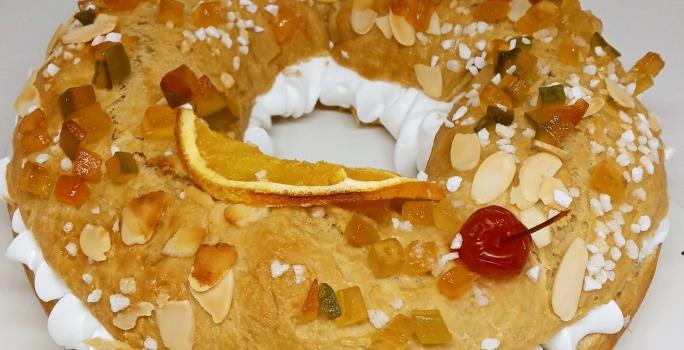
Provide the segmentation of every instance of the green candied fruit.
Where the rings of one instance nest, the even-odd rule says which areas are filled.
[[[95,19],[96,15],[95,11],[92,9],[88,9],[80,11],[74,15],[74,18],[79,21],[82,25],[89,25],[93,23]]]
[[[116,85],[122,83],[129,75],[131,71],[130,62],[123,46],[121,43],[115,43],[103,51],[102,55],[106,64],[107,71],[112,85]]]
[[[550,86],[544,87],[540,87],[539,90],[540,98],[543,105],[561,105],[566,103],[566,97],[563,84],[557,84]]]
[[[328,319],[332,320],[337,318],[341,316],[341,309],[337,301],[336,295],[334,290],[327,283],[322,283],[320,286],[318,295],[319,305],[319,309],[321,313],[325,315]]]
[[[478,132],[482,129],[486,128],[490,125],[495,124],[501,124],[506,126],[510,126],[512,124],[514,117],[513,111],[506,111],[496,106],[488,106],[487,111],[484,117],[479,120],[475,127],[475,132]]]

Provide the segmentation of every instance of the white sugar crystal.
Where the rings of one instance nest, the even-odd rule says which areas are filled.
[[[376,329],[380,329],[384,327],[389,321],[390,319],[388,315],[382,311],[374,309],[370,309],[366,312],[368,312],[368,317],[369,321]]]
[[[293,269],[295,276],[295,283],[298,285],[304,282],[305,280],[305,275],[306,267],[302,265],[293,265]]]
[[[457,192],[462,182],[462,177],[458,176],[453,176],[455,177],[452,177],[447,180],[446,187],[449,192]]]
[[[534,283],[537,283],[539,279],[540,271],[540,267],[539,265],[535,265],[527,270],[526,273],[527,277]]]
[[[271,274],[272,278],[279,278],[286,272],[291,268],[289,264],[283,263],[277,260],[273,260],[271,264]]]
[[[481,349],[484,350],[493,350],[498,349],[500,345],[500,341],[498,339],[492,338],[485,338],[481,343]]]
[[[147,337],[144,341],[143,345],[145,350],[156,350],[158,349],[158,345],[155,339],[151,338],[152,337]]]
[[[391,301],[391,305],[394,310],[399,311],[403,306],[403,300],[399,298],[395,298]]]
[[[94,289],[87,297],[87,302],[90,303],[94,303],[99,302],[102,296],[102,290],[98,289]]]

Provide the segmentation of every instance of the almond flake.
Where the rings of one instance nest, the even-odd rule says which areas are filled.
[[[267,217],[269,213],[269,208],[263,207],[254,207],[242,204],[234,204],[225,208],[224,213],[225,220],[238,227],[243,227]]]
[[[393,35],[397,41],[402,45],[407,46],[414,46],[416,39],[416,34],[415,29],[411,23],[407,19],[402,16],[394,14],[390,9],[389,17],[389,21],[390,25]]]
[[[560,158],[561,159],[567,159],[569,156],[568,152],[555,146],[549,144],[538,140],[533,140],[532,145],[536,148],[542,151],[550,153]]]
[[[441,35],[441,21],[436,11],[435,10],[432,14],[428,27],[426,31],[428,34],[435,35]]]
[[[204,292],[210,289],[219,283],[228,272],[235,262],[237,255],[235,248],[231,245],[223,243],[219,243],[213,246],[205,245],[200,246],[195,256],[192,269],[188,278],[192,289],[198,292]]]
[[[377,17],[375,21],[376,26],[378,27],[386,39],[391,39],[393,35],[389,20],[389,15],[384,15],[386,16]]]
[[[616,83],[609,79],[605,79],[606,88],[610,96],[621,106],[627,108],[634,108],[635,104],[634,99],[628,94],[624,88]]]
[[[191,302],[186,300],[182,301],[169,301],[164,306],[155,311],[156,318],[156,322],[158,326],[162,342],[165,346],[171,350],[191,350],[193,346],[194,318]]]
[[[162,250],[162,254],[173,257],[180,258],[190,257],[194,256],[207,232],[206,229],[195,227],[190,228],[188,227],[180,227],[177,231],[167,242]]]
[[[428,96],[438,99],[442,94],[443,87],[443,83],[442,76],[440,68],[436,66],[434,67],[426,65],[420,64],[416,64],[414,67],[415,74],[418,82]]]
[[[468,134],[455,134],[451,146],[451,164],[453,169],[459,171],[468,171],[476,168],[480,161],[481,153],[481,146],[479,138],[476,133],[470,133]]]
[[[522,165],[519,173],[520,189],[521,193],[526,200],[532,203],[536,203],[539,199],[539,192],[544,178],[554,176],[562,166],[562,161],[557,157],[549,153],[542,152],[532,155],[525,160]]]
[[[361,10],[357,9],[351,10],[351,25],[354,32],[360,35],[365,35],[372,29],[374,24],[377,17],[377,12],[371,9],[365,9]]]
[[[562,182],[562,181],[554,177],[548,177],[544,178],[540,187],[539,196],[543,203],[548,206],[557,206],[554,197],[554,193],[557,189],[565,193],[569,193],[567,189]]]
[[[589,117],[594,115],[599,112],[604,108],[605,104],[605,100],[601,97],[594,97],[588,100],[588,108],[583,116],[583,118]]]
[[[552,293],[552,306],[553,310],[560,319],[566,322],[572,320],[575,315],[578,308],[583,285],[583,281],[588,260],[588,254],[584,240],[580,238],[576,238],[572,243],[564,255],[556,273]]]
[[[129,330],[134,328],[136,324],[139,317],[146,317],[151,316],[154,305],[150,303],[146,302],[141,302],[130,306],[124,311],[117,314],[112,321],[113,325],[120,329],[125,330]]]
[[[228,315],[231,307],[234,288],[234,275],[231,269],[221,281],[215,286],[209,290],[204,292],[197,292],[191,288],[190,292],[204,310],[212,316],[212,320],[217,324],[221,323]]]
[[[122,210],[121,217],[121,237],[124,244],[128,245],[143,244],[147,242],[154,233],[161,219],[165,207],[166,197],[165,193],[161,191],[148,193],[130,201]]]
[[[515,205],[518,209],[523,210],[533,207],[536,203],[529,202],[522,194],[519,186],[510,188],[512,189],[509,194],[509,198],[510,204]]]
[[[533,206],[524,210],[520,211],[520,220],[527,228],[531,228],[547,220],[547,216],[538,208]],[[551,243],[551,231],[549,227],[546,227],[532,234],[532,238],[537,248],[543,248]]]
[[[79,241],[81,249],[86,256],[95,261],[100,262],[105,261],[107,258],[105,254],[111,249],[111,242],[109,232],[102,227],[89,224],[87,224],[82,230],[80,234]]]
[[[72,28],[62,36],[62,43],[67,44],[84,43],[90,41],[99,36],[105,35],[111,32],[116,28],[117,22],[117,17],[101,13],[95,19],[93,23],[85,26]]]
[[[201,190],[194,186],[189,186],[184,189],[185,197],[195,202],[201,206],[205,208],[212,208],[214,204],[213,198],[207,193]]]
[[[476,172],[473,181],[471,189],[471,198],[479,205],[489,203],[495,200],[507,190],[511,183],[515,175],[516,169],[516,156],[502,152],[498,152],[491,155],[484,160]]]

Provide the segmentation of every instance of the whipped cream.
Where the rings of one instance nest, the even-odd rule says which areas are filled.
[[[545,350],[574,350],[581,339],[590,334],[598,333],[605,334],[614,334],[620,331],[624,325],[624,316],[618,304],[613,300],[590,311],[586,316],[573,324],[564,328],[547,342],[542,345]]]
[[[267,131],[271,128],[273,116],[298,118],[313,111],[319,100],[322,105],[345,108],[354,108],[359,121],[367,124],[380,122],[396,140],[394,159],[395,170],[402,175],[414,177],[420,171],[425,171],[434,142],[435,135],[448,116],[454,102],[445,102],[432,99],[419,90],[412,88],[407,88],[395,83],[368,80],[352,70],[341,66],[331,56],[314,57],[301,63],[290,66],[278,74],[270,91],[256,98],[247,129],[244,136],[244,141],[257,145],[265,154],[275,155],[273,143]]]

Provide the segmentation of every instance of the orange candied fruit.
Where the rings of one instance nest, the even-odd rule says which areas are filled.
[[[116,152],[110,159],[105,162],[107,173],[115,182],[122,183],[128,182],[136,176],[139,171],[138,166],[132,154],[127,152]]]
[[[440,311],[432,309],[434,310],[414,310],[412,313],[412,318],[414,330],[420,344],[423,345],[434,345],[445,344],[451,342],[452,336],[442,318]]]
[[[564,139],[574,131],[576,126],[582,119],[588,107],[588,103],[580,99],[573,105],[557,107],[541,108],[526,114],[527,119],[534,125],[537,132],[536,138],[540,141],[558,146],[564,141]]]
[[[448,198],[441,201],[434,205],[433,212],[434,223],[437,228],[441,230],[450,231],[454,231],[459,230],[463,223],[463,220],[456,210],[453,206],[452,202]]]
[[[200,90],[200,86],[196,75],[187,65],[182,65],[167,73],[162,79],[160,85],[162,91],[166,99],[168,104],[172,109],[193,101]]]
[[[90,152],[84,149],[80,149],[77,153],[72,166],[72,174],[88,182],[96,182],[100,181],[102,174],[101,170],[102,160],[97,154]]]
[[[476,20],[491,23],[495,23],[507,18],[509,12],[511,7],[510,0],[487,0],[477,6],[474,11],[473,15]]]
[[[443,273],[439,278],[437,282],[437,287],[440,293],[445,296],[452,299],[457,298],[463,295],[463,293],[470,289],[472,285],[477,279],[478,275],[469,270],[461,264],[456,264],[456,266]]]
[[[198,27],[218,26],[225,23],[226,16],[226,12],[221,3],[221,1],[203,1],[198,4],[192,12],[192,17],[194,24]]]
[[[415,225],[433,225],[434,221],[433,214],[433,202],[427,201],[408,201],[402,204],[402,217],[408,220]]]
[[[418,240],[410,243],[406,249],[406,262],[405,270],[407,274],[416,275],[423,274],[431,271],[437,260],[437,244],[433,241],[426,242]]]
[[[357,285],[352,287],[337,291],[336,295],[338,303],[342,312],[341,316],[335,319],[336,326],[347,326],[361,322],[368,319],[368,313],[361,290]]]
[[[371,244],[378,241],[380,237],[374,223],[358,215],[354,214],[348,222],[344,232],[347,241],[350,245],[358,247]]]
[[[141,0],[98,0],[99,5],[102,7],[112,11],[127,11],[134,10],[139,4]]]
[[[72,119],[72,113],[76,111],[94,104],[97,102],[94,89],[92,85],[86,85],[66,89],[59,98],[59,102],[62,115],[65,120]]]
[[[589,47],[587,46],[582,47],[575,42],[571,37],[565,37],[562,41],[559,47],[558,51],[558,55],[559,59],[562,63],[574,66],[579,66],[585,61],[585,57],[588,52]]]
[[[230,125],[236,122],[239,119],[231,112],[228,101],[225,95],[214,86],[209,77],[205,75],[199,79],[200,90],[194,101],[196,106],[195,111],[197,116],[204,119],[209,125],[212,130],[227,130]]]
[[[372,348],[378,350],[388,350],[405,349],[413,334],[413,326],[410,318],[402,314],[397,314],[391,322],[372,336]]]
[[[388,224],[391,220],[392,217],[391,200],[383,200],[381,201],[359,201],[344,203],[335,204],[342,208],[364,215],[381,224]]]
[[[143,137],[153,139],[173,138],[176,119],[176,112],[167,105],[162,105],[160,106],[149,106],[145,112],[141,126],[141,132]]]
[[[529,86],[525,80],[515,75],[505,75],[502,79],[500,85],[504,92],[515,99],[515,101],[520,102],[526,100],[528,96]]]
[[[79,177],[67,175],[61,175],[56,182],[54,193],[58,201],[71,205],[79,209],[88,198],[89,194],[89,189],[85,181]]]
[[[48,133],[47,126],[47,121],[43,112],[41,109],[37,109],[23,117],[18,126],[18,130],[21,136],[20,141],[21,149],[25,152],[32,153],[44,149],[51,143],[51,139]]]
[[[99,104],[93,104],[80,109],[71,114],[72,119],[82,128],[86,131],[85,143],[91,143],[96,142],[102,139],[109,134],[112,126],[112,122],[110,116],[104,111],[102,109]]]
[[[549,28],[558,27],[560,23],[560,10],[557,5],[550,1],[540,1],[530,8],[526,14],[515,23],[515,29],[524,34],[530,35],[542,29]]]
[[[496,106],[500,105],[504,106],[508,110],[513,109],[513,99],[505,92],[500,88],[494,84],[490,83],[481,90],[480,95],[480,101],[483,106]]]
[[[292,38],[297,30],[301,29],[307,23],[301,19],[301,17],[296,8],[297,5],[288,4],[288,5],[281,3],[279,7],[278,14],[271,19],[271,26],[274,32],[274,34],[278,43],[284,43]]]
[[[46,168],[36,163],[30,161],[25,163],[21,171],[19,186],[22,191],[31,193],[41,198],[46,198],[49,196],[53,182],[53,178],[51,172]]]
[[[419,31],[423,32],[427,30],[432,16],[436,8],[442,0],[390,0],[390,8],[393,13],[404,17]]]
[[[593,168],[591,174],[591,184],[595,190],[601,193],[607,194],[612,197],[614,202],[622,198],[624,194],[626,185],[622,173],[617,164],[607,159],[604,159]]]
[[[640,59],[629,72],[629,75],[633,77],[636,83],[635,95],[638,95],[649,89],[653,86],[653,80],[662,70],[665,66],[665,63],[659,54],[652,52],[648,52],[645,56]]]
[[[306,298],[303,304],[301,309],[302,315],[302,320],[305,322],[309,322],[315,320],[318,316],[319,310],[319,306],[318,295],[319,289],[318,280],[314,279],[312,283]]]
[[[401,243],[395,238],[389,238],[373,243],[369,250],[368,259],[369,266],[376,278],[383,278],[391,276],[400,272],[404,263],[404,252]]]
[[[174,0],[160,0],[159,5],[158,14],[158,18],[162,23],[171,22],[175,24],[173,25],[180,26],[183,24],[183,15],[185,6],[185,2]]]
[[[73,160],[76,156],[82,144],[86,137],[86,131],[78,125],[79,124],[72,120],[68,120],[63,123],[60,134],[59,144],[64,153],[68,157]]]

